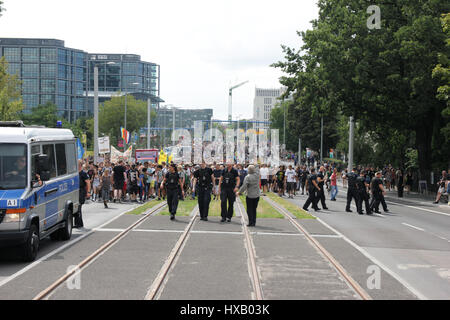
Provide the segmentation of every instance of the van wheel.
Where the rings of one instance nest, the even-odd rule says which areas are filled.
[[[39,246],[39,233],[38,228],[35,224],[31,224],[27,240],[26,241],[22,248],[23,250],[23,255],[24,261],[29,262],[30,262],[34,261],[37,255],[38,250]]]
[[[72,234],[73,222],[73,216],[71,211],[68,211],[68,212],[65,225],[64,228],[63,228],[58,231],[60,241],[61,240],[66,241],[70,239]]]

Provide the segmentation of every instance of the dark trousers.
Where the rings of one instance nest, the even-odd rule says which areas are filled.
[[[200,187],[198,190],[198,202],[200,214],[201,218],[207,218],[208,216],[209,206],[211,199],[211,190],[210,188],[206,188]]]
[[[320,199],[320,201],[322,206],[322,208],[326,208],[327,207],[325,201],[324,187],[322,186],[320,191],[317,192],[317,198],[316,202],[318,203]]]
[[[366,214],[368,214],[372,211],[371,210],[369,203],[369,198],[367,192],[360,192],[359,195],[359,207],[361,210],[361,211],[358,212],[362,212],[362,207],[362,203],[364,202],[366,210]]]
[[[399,185],[397,186],[398,192],[398,197],[401,198],[403,197],[403,193],[404,185]]]
[[[302,181],[301,184],[302,196],[304,194],[306,181]]]
[[[359,212],[361,212],[362,208],[361,208],[359,199],[359,195],[356,189],[349,188],[347,192],[347,199],[346,210],[350,210],[350,206],[352,199],[354,199],[356,204],[357,210]]]
[[[235,188],[222,188],[221,191],[221,215],[224,220],[226,218],[231,219],[233,215],[233,208],[236,195],[235,194],[233,190]],[[227,200],[228,202],[228,209],[227,206]]]
[[[175,215],[176,214],[179,198],[178,199],[179,194],[178,193],[178,189],[167,189],[167,201],[169,209],[170,214],[173,215],[171,214]]]
[[[384,211],[387,211],[387,205],[385,201],[384,196],[381,194],[373,194],[373,197],[371,201],[370,206],[371,210],[377,212],[379,211],[379,206],[381,202]]]
[[[308,209],[309,205],[312,204],[312,207],[315,209],[317,209],[317,203],[319,199],[318,200],[317,193],[317,189],[315,188],[310,190],[309,189],[309,194],[308,198],[303,207],[304,210]]]
[[[259,196],[258,198],[250,198],[246,197],[247,214],[248,216],[250,226],[251,225],[255,225],[256,221],[257,208],[259,200]]]
[[[77,213],[74,216],[74,226],[79,227],[83,227],[84,225],[82,217],[82,206],[85,202],[86,197],[87,193],[85,189],[83,189],[79,191],[79,205]]]

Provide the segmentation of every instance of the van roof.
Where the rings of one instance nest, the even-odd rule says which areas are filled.
[[[29,141],[54,141],[71,140],[75,138],[71,130],[67,129],[42,128],[34,127],[2,127],[0,130],[0,143],[26,143]]]

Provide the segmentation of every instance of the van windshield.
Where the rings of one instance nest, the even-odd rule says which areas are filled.
[[[0,190],[15,189],[22,189],[26,188],[27,184],[27,167],[26,144],[0,143]]]

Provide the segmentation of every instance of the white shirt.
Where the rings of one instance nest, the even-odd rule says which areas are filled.
[[[296,182],[295,177],[296,177],[296,173],[295,170],[291,169],[287,169],[285,173],[288,184],[290,182]]]
[[[261,179],[263,179],[267,180],[269,175],[269,169],[266,167],[260,169],[260,173]]]

